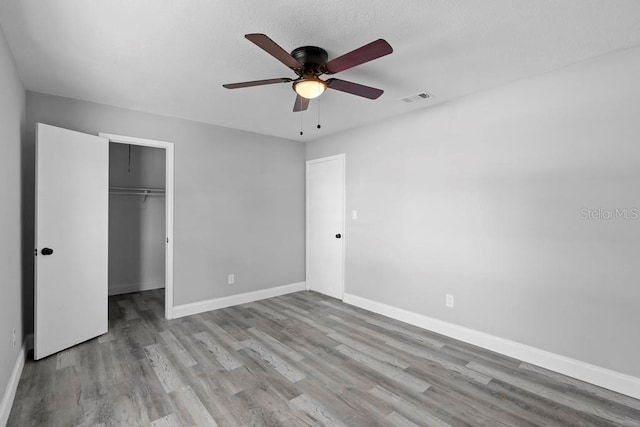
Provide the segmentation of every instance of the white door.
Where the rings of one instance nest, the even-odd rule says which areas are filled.
[[[37,360],[107,332],[108,327],[107,298],[108,247],[108,139],[38,123],[37,127],[36,148],[36,225],[34,358]]]
[[[307,161],[306,177],[307,223],[306,237],[307,241],[307,288],[339,299],[343,299],[344,285],[344,231],[345,175],[345,155],[340,155]]]

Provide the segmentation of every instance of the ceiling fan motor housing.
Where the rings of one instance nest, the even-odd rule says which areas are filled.
[[[301,76],[310,75],[318,76],[326,72],[324,67],[328,60],[328,54],[324,49],[314,46],[305,46],[294,49],[290,55],[303,64],[303,68],[297,73]]]

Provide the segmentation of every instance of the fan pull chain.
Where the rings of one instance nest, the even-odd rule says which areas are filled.
[[[317,129],[319,129],[321,128],[320,121],[320,102],[318,99],[317,104]]]
[[[303,133],[303,125],[302,116],[303,112],[301,110],[300,113],[300,134],[302,137]],[[301,109],[302,100],[300,97],[300,107]]]

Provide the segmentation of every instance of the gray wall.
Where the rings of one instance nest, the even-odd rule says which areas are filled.
[[[640,377],[638,326],[640,322],[640,219],[583,220],[583,209],[640,208],[640,48],[614,54],[429,109],[425,109],[364,129],[356,130],[307,144],[307,159],[346,152],[347,200],[346,253],[346,292],[622,372]],[[455,294],[456,308],[445,308],[445,293]],[[358,210],[359,219],[351,220],[350,210]]]
[[[304,277],[304,146],[297,142],[183,120],[148,114],[27,91],[27,142],[33,150],[35,124],[39,122],[92,134],[103,132],[174,142],[175,148],[174,302],[178,305],[303,281]],[[235,273],[235,285],[227,285],[228,273]],[[30,157],[24,167],[33,170],[33,164]]]
[[[165,206],[165,197],[160,195],[148,196],[110,193],[109,204],[109,294],[115,294],[161,288],[165,287],[165,239],[166,235]],[[110,143],[109,152],[109,177],[110,187],[127,188],[151,188],[158,189],[165,188],[165,166],[166,150],[157,148],[115,143]]]
[[[4,394],[13,367],[22,344],[23,333],[21,243],[22,222],[21,217],[21,143],[23,139],[25,112],[25,91],[19,78],[15,64],[1,29],[0,30],[0,234],[2,241],[0,248],[0,400]],[[16,328],[17,338],[16,348],[12,344],[12,330]]]

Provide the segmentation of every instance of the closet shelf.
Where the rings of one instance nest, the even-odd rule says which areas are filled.
[[[109,194],[134,195],[141,195],[145,196],[158,195],[165,195],[165,189],[159,188],[143,188],[121,187],[109,187]]]
[[[109,195],[131,195],[144,196],[142,203],[146,202],[147,197],[152,196],[165,196],[165,189],[159,188],[144,188],[122,187],[109,187]]]

